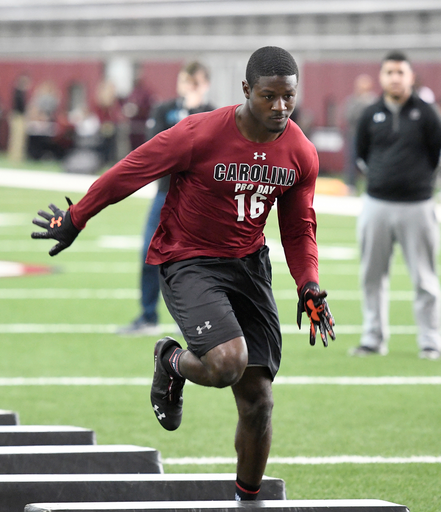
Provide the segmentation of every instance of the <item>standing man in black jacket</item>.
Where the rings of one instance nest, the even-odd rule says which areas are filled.
[[[407,57],[399,52],[391,52],[383,59],[379,78],[383,91],[382,97],[364,111],[357,129],[357,155],[367,177],[367,191],[358,224],[358,234],[361,247],[361,281],[364,302],[363,309],[364,320],[360,346],[351,350],[350,355],[363,356],[374,354],[386,355],[388,351],[388,296],[389,268],[395,242],[400,244],[409,270],[415,292],[414,313],[418,329],[419,357],[426,359],[439,359],[441,347],[439,329],[439,304],[440,292],[436,266],[439,232],[433,197],[435,175],[441,148],[441,123],[433,108],[420,99],[413,91],[415,77]]]

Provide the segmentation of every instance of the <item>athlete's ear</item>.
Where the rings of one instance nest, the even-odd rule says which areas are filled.
[[[246,99],[250,99],[251,89],[247,81],[245,80],[242,81],[242,86],[243,92],[245,96]]]

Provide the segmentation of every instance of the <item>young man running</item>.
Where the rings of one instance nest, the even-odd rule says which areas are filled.
[[[200,385],[221,388],[231,385],[239,414],[235,440],[237,459],[236,500],[257,499],[271,444],[272,382],[279,368],[281,355],[281,334],[277,310],[271,287],[271,268],[263,231],[267,217],[276,200],[282,242],[290,271],[296,282],[299,298],[297,319],[300,327],[302,311],[306,311],[310,319],[310,343],[314,345],[317,329],[326,347],[328,334],[334,339],[334,322],[318,280],[318,258],[313,198],[318,169],[317,152],[312,144],[289,118],[295,107],[298,78],[298,68],[292,56],[280,47],[264,47],[253,53],[249,60],[243,85],[245,103],[191,116],[136,149],[97,180],[81,200],[66,212],[50,204],[53,214],[38,212],[47,222],[35,219],[33,223],[47,230],[32,234],[32,238],[53,238],[59,241],[49,252],[53,256],[70,245],[89,219],[110,204],[120,201],[148,183],[169,174],[171,178],[170,188],[161,215],[160,224],[150,245],[147,262],[160,266],[161,287],[166,304],[182,332],[188,347],[185,351],[174,339],[168,337],[158,341],[155,347],[155,369],[151,394],[152,405],[160,425],[169,430],[178,429],[182,416],[182,391],[186,379]]]

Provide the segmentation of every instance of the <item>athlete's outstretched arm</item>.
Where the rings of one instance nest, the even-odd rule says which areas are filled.
[[[41,210],[37,213],[46,221],[36,218],[33,223],[47,230],[31,233],[32,238],[39,239],[54,239],[59,242],[48,252],[52,257],[71,245],[80,231],[84,229],[88,220],[109,205],[119,202],[144,186],[167,174],[179,171],[188,167],[191,151],[185,129],[185,119],[173,128],[161,133],[132,152],[108,170],[93,183],[84,197],[74,205],[68,199],[69,207],[67,211],[62,210],[53,204],[49,205],[53,214]]]

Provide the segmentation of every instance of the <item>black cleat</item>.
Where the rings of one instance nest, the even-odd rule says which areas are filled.
[[[170,337],[166,337],[156,342],[154,353],[154,373],[150,396],[153,409],[159,422],[164,429],[171,431],[176,430],[179,426],[182,420],[183,388],[185,383],[185,379],[176,378],[167,372],[162,363],[161,359],[165,351],[172,346],[181,347],[177,341]]]

